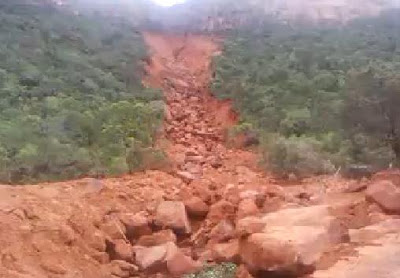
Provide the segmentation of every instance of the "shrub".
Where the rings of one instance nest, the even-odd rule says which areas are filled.
[[[266,150],[264,150],[264,157],[270,169],[279,176],[286,176],[291,173],[295,174],[297,177],[301,178],[313,175],[332,173],[335,169],[327,154],[322,152],[322,147],[320,143],[313,138],[307,137],[295,137],[285,138],[277,135],[272,141],[271,139]]]
[[[208,266],[203,267],[203,269],[196,273],[183,276],[183,278],[234,278],[236,274],[237,269],[237,265],[233,263],[222,263],[220,264]]]

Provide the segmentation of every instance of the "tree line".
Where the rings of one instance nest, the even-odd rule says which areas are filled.
[[[122,17],[112,17],[102,14],[78,12],[42,1],[1,1],[0,10],[0,181],[8,183],[20,183],[71,178],[89,175],[100,175],[124,173],[141,167],[143,160],[141,149],[152,148],[154,134],[162,117],[163,100],[161,92],[144,88],[141,83],[142,68],[141,61],[146,55],[146,49],[141,35],[131,22]]]
[[[216,58],[214,62],[216,72],[213,84],[213,91],[217,97],[233,99],[235,107],[241,114],[241,129],[256,131],[261,139],[264,161],[278,174],[286,175],[292,173],[302,176],[306,175],[329,173],[353,164],[369,165],[376,170],[400,163],[400,111],[398,107],[400,99],[400,31],[399,10],[384,12],[380,17],[358,19],[345,26],[331,26],[319,27],[302,25],[295,27],[270,21],[252,28],[248,26],[243,30],[237,30],[229,35],[225,43],[223,55]]]

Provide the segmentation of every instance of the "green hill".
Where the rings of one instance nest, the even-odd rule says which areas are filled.
[[[27,182],[40,180],[69,178],[85,175],[94,175],[122,173],[141,165],[134,146],[151,146],[153,135],[161,117],[161,112],[152,101],[160,101],[161,93],[144,89],[141,84],[141,60],[146,54],[144,43],[140,34],[133,25],[122,17],[112,17],[96,13],[84,13],[43,2],[18,0],[14,1],[3,1],[0,5],[0,178],[1,182]]]

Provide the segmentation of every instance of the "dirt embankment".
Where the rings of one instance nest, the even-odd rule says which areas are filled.
[[[164,135],[159,142],[170,158],[173,170],[168,173],[160,171],[148,171],[111,179],[87,179],[19,187],[1,186],[0,191],[0,277],[14,278],[71,277],[77,278],[122,277],[176,277],[199,268],[207,262],[233,261],[240,265],[239,276],[276,277],[398,277],[387,273],[398,273],[400,246],[398,234],[400,223],[386,211],[400,213],[387,189],[392,190],[396,196],[400,173],[386,173],[372,181],[356,182],[334,177],[319,177],[289,186],[280,186],[269,176],[257,170],[257,160],[253,152],[227,148],[224,143],[226,128],[235,123],[238,117],[230,108],[230,103],[215,100],[209,91],[211,57],[220,51],[217,38],[190,35],[182,36],[146,33],[144,37],[151,51],[145,83],[163,89],[166,100]],[[388,180],[382,188],[381,180]]]

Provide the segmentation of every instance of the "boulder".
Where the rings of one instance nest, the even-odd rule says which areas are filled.
[[[120,221],[123,223],[126,229],[126,234],[127,238],[131,240],[137,238],[144,235],[149,235],[153,232],[152,231],[149,226],[149,222],[147,216],[144,212],[139,212],[141,213],[133,214],[129,213],[123,214],[119,216]]]
[[[125,227],[118,218],[114,217],[106,217],[103,222],[100,226],[100,230],[104,232],[109,239],[113,240],[120,239],[125,239],[126,229]]]
[[[206,216],[209,210],[209,208],[207,204],[200,198],[196,196],[194,196],[184,201],[185,206],[189,215],[191,216],[198,217],[202,217]]]
[[[400,214],[400,189],[393,182],[386,180],[375,182],[368,186],[366,193],[366,197],[367,199],[376,203],[387,213]]]
[[[391,181],[394,185],[399,186],[400,186],[400,169],[393,168],[395,169],[391,169],[379,172],[374,175],[373,176],[371,179],[372,182],[377,182],[385,180]]]
[[[226,243],[222,243],[214,244],[211,248],[211,256],[215,262],[237,262],[240,260],[239,249],[239,242],[236,238]]]
[[[146,235],[141,237],[136,243],[136,245],[149,247],[150,246],[155,246],[164,244],[170,242],[176,243],[178,241],[177,240],[176,236],[172,230],[163,230],[158,232],[151,235]]]
[[[138,267],[125,261],[117,260],[115,260],[110,263],[110,273],[118,277],[125,278],[131,277],[133,275],[137,273],[138,269]]]
[[[235,229],[233,225],[230,221],[226,220],[222,220],[212,229],[209,235],[210,241],[215,242],[221,242],[226,241],[233,238],[235,235]]]
[[[236,274],[236,278],[254,278],[250,273],[245,265],[240,265],[238,269],[237,270]]]
[[[239,203],[238,207],[237,218],[240,219],[249,216],[255,215],[259,213],[259,210],[255,202],[251,199],[244,199]]]
[[[103,265],[104,264],[106,264],[110,262],[110,257],[108,253],[104,252],[92,251],[93,252],[89,252],[90,257],[91,257],[98,262]]]
[[[400,219],[389,219],[388,220],[357,230],[351,231],[351,238],[355,245],[357,256],[348,256],[340,258],[335,264],[327,269],[319,270],[313,273],[312,278],[345,278],[350,277],[355,278],[400,277]]]
[[[265,221],[258,217],[251,216],[239,220],[237,221],[236,230],[237,234],[240,236],[246,236],[254,233],[258,233],[262,232],[266,224]]]
[[[131,245],[127,243],[123,240],[117,240],[112,243],[114,243],[113,254],[111,255],[111,259],[116,260],[120,260],[129,262],[133,260],[133,250]]]
[[[378,223],[364,227],[360,229],[354,229],[350,230],[350,234],[351,242],[359,244],[367,244],[372,243],[377,240],[379,240],[387,236],[391,235],[395,235],[395,236],[400,234],[400,219],[388,219]]]
[[[202,266],[197,262],[193,261],[190,257],[185,255],[174,243],[170,242],[159,246],[149,247],[135,247],[136,262],[140,268],[144,271],[157,271],[162,272],[167,271],[174,276],[178,276],[198,270]]]
[[[136,246],[134,247],[135,259],[136,263],[142,271],[149,270],[161,270],[165,267],[167,251],[168,250],[167,245],[161,245],[157,246],[149,247]]]
[[[231,217],[233,218],[235,214],[235,208],[233,204],[232,203],[225,200],[221,200],[211,206],[207,218],[211,220],[212,221],[217,222],[223,219],[225,219]]]
[[[212,167],[217,169],[223,166],[223,164],[222,159],[218,156],[212,156],[208,158],[208,160],[209,162]]]
[[[165,201],[161,203],[157,208],[155,220],[155,224],[161,227],[173,229],[176,233],[187,234],[191,232],[191,228],[186,212],[184,204],[182,202],[174,201]]]
[[[191,273],[195,272],[201,268],[201,264],[200,263],[195,261],[190,257],[183,254],[182,251],[177,248],[173,248],[173,245],[171,249],[171,246],[168,251],[167,260],[167,269],[170,274],[174,276],[179,277],[185,274]]]
[[[330,251],[333,247],[347,239],[348,235],[347,231],[336,218],[330,214],[329,207],[325,206],[313,206],[311,207],[291,208],[272,213],[267,214],[259,219],[260,226],[255,225],[257,232],[242,240],[240,246],[240,252],[242,261],[247,264],[249,268],[255,271],[274,271],[282,273],[290,273],[293,275],[301,275],[313,269],[323,254]],[[264,222],[264,227],[260,232],[261,222]]]
[[[240,243],[240,253],[242,262],[246,264],[249,269],[253,271],[284,271],[297,272],[297,268],[299,264],[297,254],[293,247],[290,243],[272,238],[267,234],[259,233],[251,235],[245,240]]]
[[[89,229],[85,231],[83,235],[83,238],[86,244],[92,248],[100,252],[104,252],[106,249],[106,239],[104,234],[100,231],[96,229]]]
[[[367,189],[368,184],[364,182],[358,181],[352,181],[344,188],[344,192],[347,193],[352,193],[364,191],[366,189]]]

